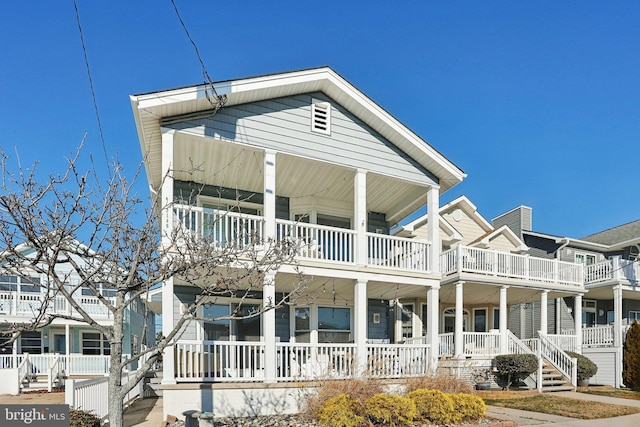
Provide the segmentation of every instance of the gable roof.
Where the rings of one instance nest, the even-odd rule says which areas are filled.
[[[467,176],[464,172],[425,141],[329,67],[321,67],[310,69],[259,76],[214,83],[215,92],[228,98],[225,106],[229,106],[306,93],[322,92],[337,102],[423,167],[435,175],[438,179],[441,193],[462,181]],[[161,127],[164,119],[172,117],[211,110],[211,105],[207,99],[208,85],[200,85],[192,86],[130,96],[142,151],[145,156],[145,162],[148,181],[156,188],[162,179],[161,166]]]
[[[529,250],[528,246],[506,225],[503,226],[488,232],[478,238],[469,244],[473,246],[488,248],[490,244],[490,242],[499,236],[504,236],[514,245],[514,249],[518,252],[525,252]]]
[[[640,241],[640,220],[636,220],[625,224],[583,237],[582,240],[605,245],[617,247],[623,247],[634,243]]]

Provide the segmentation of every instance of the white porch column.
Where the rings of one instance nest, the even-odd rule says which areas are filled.
[[[274,274],[266,274],[264,278],[263,287],[263,300],[262,327],[263,339],[265,344],[264,351],[264,383],[271,383],[276,382],[277,370],[276,361],[277,357],[276,346],[276,319],[275,317],[276,311],[274,307],[276,303],[275,288],[276,283]]]
[[[174,324],[174,285],[173,278],[171,278],[162,283],[162,324],[163,336],[168,336],[172,331]],[[175,358],[174,346],[167,346],[163,352],[163,375],[162,384],[176,384],[174,368]]]
[[[12,364],[13,362],[12,368],[17,369],[18,367],[17,357],[18,353],[18,342],[20,338],[19,333],[15,332],[14,332],[12,336],[14,340],[12,344],[12,357],[13,359]]]
[[[266,151],[264,157],[264,197],[263,206],[264,210],[263,214],[265,220],[264,237],[266,243],[271,239],[275,239],[276,235],[276,153],[273,151]]]
[[[454,356],[458,357],[462,356],[463,352],[463,286],[464,282],[457,282],[455,286],[455,319],[454,342]]]
[[[367,313],[367,280],[356,280],[354,288],[354,342],[356,345],[356,359],[357,363],[356,368],[356,376],[362,375],[367,363],[367,326],[368,322]]]
[[[621,387],[623,383],[622,375],[623,365],[623,350],[622,327],[622,286],[619,284],[613,288],[614,306],[614,334],[613,341],[614,339],[615,357],[616,357],[615,364],[616,377],[614,380],[615,387]]]
[[[433,184],[427,192],[427,204],[428,208],[427,213],[427,231],[428,239],[431,244],[429,255],[429,270],[433,273],[440,273],[440,259],[441,247],[439,231],[439,186]]]
[[[579,294],[574,297],[574,308],[573,312],[574,316],[574,332],[576,336],[576,352],[581,354],[582,346],[582,294]]]
[[[174,226],[173,221],[173,211],[172,206],[174,199],[174,184],[173,173],[174,135],[175,131],[170,129],[162,128],[162,148],[161,169],[163,176],[160,190],[156,197],[160,198],[158,205],[161,210],[161,233],[162,243],[168,246],[171,232]]]
[[[548,318],[548,291],[544,290],[546,291],[542,291],[540,298],[541,309],[540,316],[540,327],[539,331],[546,335],[548,332],[548,328],[547,324]]]
[[[354,229],[356,232],[356,240],[355,248],[356,252],[355,257],[356,264],[361,265],[365,265],[368,263],[367,256],[367,211],[366,188],[366,171],[364,170],[358,169],[354,178]]]
[[[508,354],[508,336],[507,321],[508,317],[507,312],[507,292],[508,286],[503,286],[500,288],[499,301],[499,319],[500,343],[500,354]]]
[[[438,358],[440,349],[439,346],[439,287],[430,287],[427,291],[427,319],[423,319],[427,324],[426,336],[427,342],[431,347],[431,359],[429,364],[430,368],[434,374],[437,367]]]
[[[65,328],[65,353],[66,367],[68,373],[70,369],[69,353],[70,354],[71,353],[70,344],[70,325],[66,323]]]

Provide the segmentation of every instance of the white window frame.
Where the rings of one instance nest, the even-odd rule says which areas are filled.
[[[500,308],[496,307],[493,307],[492,310],[492,323],[491,323],[493,327],[492,329],[499,329],[500,323],[499,312],[500,314]],[[496,320],[497,322],[497,328],[496,325]]]
[[[100,335],[100,348],[99,346],[100,353],[97,355],[105,356],[105,351],[106,347],[105,344],[106,338],[101,332],[94,330],[89,329],[85,330],[80,330],[80,354],[87,356],[98,356],[91,354],[84,354],[84,335],[89,333],[96,334]],[[109,349],[110,352],[110,346]]]
[[[488,307],[478,307],[472,309],[472,320],[473,332],[488,332],[489,326],[489,311]],[[477,311],[482,311],[480,310],[484,310],[485,314],[485,330],[483,331],[476,331],[475,328],[475,315]]]
[[[581,264],[586,266],[595,264],[597,261],[597,256],[594,254],[583,252],[575,252],[574,257],[575,264],[576,263]],[[588,263],[590,258],[592,262]],[[578,259],[581,258],[581,260]]]
[[[634,310],[630,310],[628,313],[628,320],[630,324],[633,323],[633,320],[638,320],[640,323],[640,311]],[[633,316],[632,318],[632,314],[633,312]]]

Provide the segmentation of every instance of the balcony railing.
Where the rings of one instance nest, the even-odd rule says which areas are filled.
[[[26,358],[29,362],[29,366],[27,374],[34,375],[47,375],[47,373],[54,365],[58,360],[60,371],[68,376],[97,375],[103,375],[108,374],[110,363],[110,356],[104,355],[94,355],[72,354],[67,355],[51,354],[26,354],[6,355],[0,356],[0,369],[7,369],[14,368],[21,365]]]
[[[602,261],[585,267],[585,283],[586,285],[604,282],[615,279],[627,281],[633,284],[637,284],[640,279],[640,262],[622,259],[619,257],[615,257],[610,260]]]
[[[581,264],[572,263],[534,257],[493,250],[482,249],[464,246],[459,247],[441,253],[441,270],[444,275],[459,273],[469,273],[481,275],[526,280],[534,282],[559,284],[579,287],[583,285],[583,268]]]
[[[430,346],[426,344],[367,344],[367,353],[366,366],[357,367],[356,345],[352,343],[293,343],[277,342],[276,347],[276,354],[269,357],[275,357],[276,381],[282,382],[353,378],[360,374],[372,378],[397,378],[423,375],[428,372]],[[259,382],[265,379],[265,361],[264,342],[194,341],[182,340],[175,345],[175,379],[180,382]]]
[[[29,293],[14,291],[0,291],[0,314],[15,316],[33,317],[39,312],[45,299],[45,295],[38,293]],[[111,317],[111,313],[103,303],[96,296],[78,295],[74,295],[75,301],[90,315],[95,318],[105,319]],[[76,315],[78,314],[65,297],[57,296],[47,304],[47,312],[51,314]],[[107,299],[113,302],[113,298],[108,297]]]
[[[175,205],[173,209],[174,225],[207,239],[220,247],[231,247],[242,250],[250,249],[264,240],[265,217],[234,212],[217,210],[185,205]],[[347,264],[357,264],[357,234],[355,230],[299,222],[280,219],[276,219],[276,238],[280,243],[284,242],[295,251],[298,259]],[[368,265],[384,268],[414,271],[429,272],[430,268],[428,263],[431,246],[428,242],[367,232],[367,258],[364,262]]]

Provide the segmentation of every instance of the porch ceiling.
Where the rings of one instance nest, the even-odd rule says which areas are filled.
[[[466,305],[499,305],[500,299],[500,289],[502,285],[494,285],[483,283],[463,283],[463,303]],[[520,287],[510,286],[507,290],[507,304],[512,305],[540,301],[542,290],[536,288]],[[449,283],[441,287],[439,295],[441,304],[455,305],[456,294],[455,283]],[[550,291],[547,298],[551,300],[555,298],[575,295],[564,292],[558,292]]]
[[[264,150],[257,148],[181,132],[176,135],[174,150],[174,175],[176,179],[263,193],[263,166]],[[353,204],[354,194],[354,170],[349,168],[289,155],[279,154],[276,163],[276,195],[292,198],[315,197],[318,201],[331,200]],[[396,222],[426,203],[426,191],[424,187],[400,180],[369,173],[367,177],[367,210],[386,213],[388,222]]]

